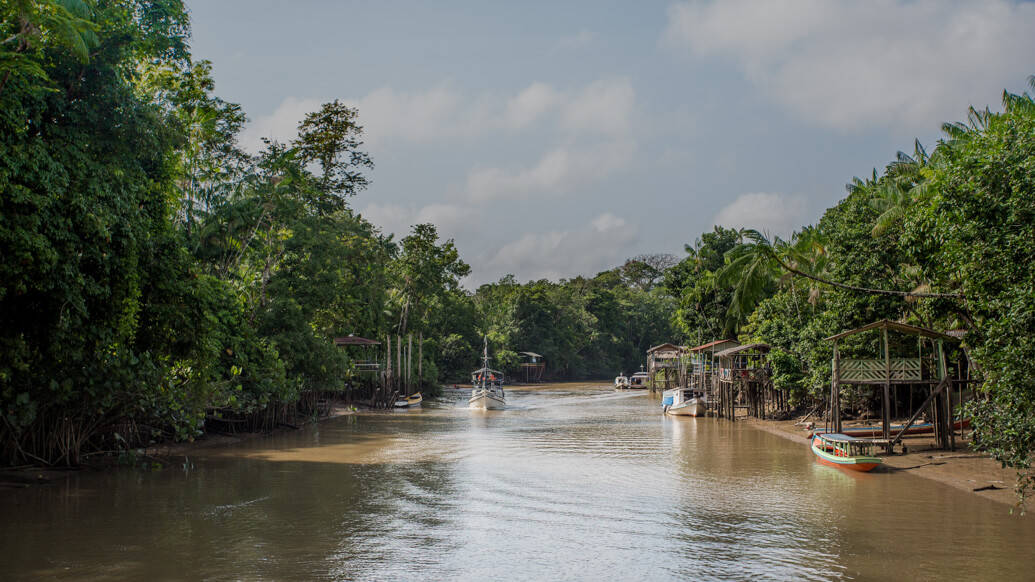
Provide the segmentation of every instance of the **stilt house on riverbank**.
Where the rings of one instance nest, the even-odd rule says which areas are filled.
[[[721,351],[739,345],[735,340],[724,339],[714,341],[694,347],[688,349],[689,362],[688,367],[688,384],[690,388],[707,393],[709,402],[718,402],[718,359],[715,355]]]
[[[525,352],[518,352],[522,359],[520,366],[524,374],[524,379],[525,383],[540,383],[545,370],[545,361],[542,355],[532,352]]]
[[[967,365],[961,354],[951,367],[946,346],[946,342],[958,342],[955,337],[930,329],[886,320],[882,320],[826,338],[833,343],[832,378],[827,418],[829,432],[842,432],[842,385],[848,385],[881,390],[881,436],[871,440],[891,453],[924,412],[932,423],[938,447],[955,450],[955,431],[952,419],[953,406],[961,404],[964,396],[963,388],[970,380],[961,379]],[[899,386],[905,386],[909,392],[911,404],[914,389],[921,388],[926,392],[926,399],[911,414],[907,422],[893,430],[890,424],[894,402],[892,388],[897,392]],[[841,352],[846,339],[867,332],[879,332],[878,342],[856,342],[853,347],[855,352],[870,351],[877,346],[880,357],[866,359],[842,357]],[[958,387],[958,398],[953,402],[953,385]],[[902,357],[908,354],[916,357]]]
[[[685,347],[669,343],[665,343],[651,348],[647,352],[648,365],[647,370],[649,377],[649,386],[651,392],[668,389],[673,387],[686,385],[686,360],[685,355],[687,351]],[[663,387],[659,386],[658,377],[659,373],[663,377],[662,381]]]
[[[356,357],[352,357],[354,352],[349,352],[354,365],[354,375],[347,380],[345,395],[348,402],[356,402],[376,408],[391,408],[400,395],[409,395],[419,390],[423,383],[423,333],[416,338],[416,355],[414,353],[414,334],[410,333],[405,338],[399,335],[395,335],[394,344],[395,348],[393,357],[393,340],[391,335],[386,337],[384,353],[380,351],[381,342],[352,335],[334,338],[335,346],[346,348],[360,347],[364,350]],[[414,358],[416,356],[416,370],[414,370]]]
[[[717,415],[732,420],[736,418],[736,409],[742,406],[746,408],[748,415],[760,418],[765,418],[775,412],[788,410],[787,390],[776,390],[773,384],[767,356],[771,347],[764,343],[754,343],[725,349],[714,354],[718,361],[718,401],[716,407]]]

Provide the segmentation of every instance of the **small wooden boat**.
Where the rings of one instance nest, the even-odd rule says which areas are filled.
[[[811,448],[820,463],[831,466],[862,472],[867,472],[882,464],[882,460],[872,455],[875,446],[872,441],[838,433],[820,433],[813,436]]]
[[[840,433],[851,436],[860,437],[880,438],[882,435],[882,429],[880,425],[869,425],[867,426],[843,427]],[[934,425],[931,423],[917,423],[910,426],[904,434],[908,435],[929,434],[934,432]],[[963,420],[955,422],[953,426],[954,430],[959,430],[969,428],[972,421],[968,418]],[[892,436],[897,435],[902,429],[904,425],[890,425],[889,431]],[[810,438],[821,431],[815,431],[807,436]]]
[[[697,417],[706,415],[707,409],[705,398],[703,394],[698,391],[688,388],[674,388],[663,392],[662,404],[665,414]]]
[[[616,390],[624,390],[629,388],[629,378],[624,375],[624,373],[622,373],[614,379],[614,386]]]
[[[397,400],[394,406],[397,408],[413,407],[421,405],[423,399],[422,395],[420,392],[404,397],[399,400]]]

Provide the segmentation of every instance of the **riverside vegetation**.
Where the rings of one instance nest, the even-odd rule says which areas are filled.
[[[1004,94],[1002,112],[971,109],[966,122],[945,124],[944,137],[929,151],[919,144],[867,178],[851,180],[846,198],[787,240],[719,227],[701,235],[682,260],[665,255],[641,256],[591,278],[520,283],[511,276],[466,292],[460,282],[471,272],[451,240],[442,240],[433,224],[418,225],[397,241],[354,211],[348,200],[370,184],[374,163],[363,150],[360,111],[334,100],[299,120],[298,137],[290,143],[267,142],[259,154],[245,153],[236,140],[247,119],[240,107],[216,96],[210,64],[189,54],[189,18],[180,0],[10,0],[0,6],[0,462],[77,465],[85,455],[163,439],[191,439],[204,432],[206,417],[229,411],[267,425],[293,411],[311,412],[315,394],[339,391],[353,369],[348,356],[329,341],[336,335],[422,334],[427,387],[459,379],[473,364],[484,334],[503,369],[514,369],[520,349],[544,353],[554,378],[586,378],[636,369],[647,346],[669,340],[697,343],[728,336],[771,343],[775,382],[800,402],[821,396],[830,384],[830,345],[821,338],[883,317],[965,332],[964,343],[983,374],[982,397],[971,403],[976,445],[1018,471],[1021,494],[1035,486],[1031,470],[1035,438],[1035,338],[1035,104],[1029,94]]]

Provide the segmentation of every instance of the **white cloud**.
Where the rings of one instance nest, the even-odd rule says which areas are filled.
[[[342,99],[346,103],[359,109],[359,120],[368,143],[379,144],[396,140],[415,143],[436,143],[442,140],[482,138],[504,131],[522,131],[550,115],[556,116],[559,125],[571,134],[616,134],[629,130],[635,106],[635,93],[628,79],[606,79],[596,81],[580,89],[563,91],[543,82],[534,82],[513,96],[487,94],[469,95],[447,85],[442,85],[421,91],[406,92],[387,87],[377,89],[358,99]],[[247,150],[256,151],[261,147],[261,137],[272,137],[282,142],[291,141],[297,134],[297,126],[305,115],[331,99],[287,97],[271,114],[255,118],[242,133],[241,143]]]
[[[258,117],[246,126],[242,132],[239,141],[243,148],[254,153],[262,149],[262,138],[268,138],[285,143],[294,139],[297,135],[297,127],[307,113],[317,110],[323,102],[319,99],[288,97],[269,115]]]
[[[470,234],[472,226],[479,224],[479,211],[469,206],[436,203],[420,207],[413,205],[385,204],[371,203],[362,210],[361,214],[372,223],[380,227],[382,232],[395,234],[397,239],[408,235],[414,225],[429,223],[434,224],[442,238],[455,238],[462,233]]]
[[[557,105],[561,98],[560,94],[552,87],[543,83],[535,82],[516,96],[507,101],[504,117],[505,123],[511,127],[518,128],[526,126]]]
[[[664,42],[699,57],[729,58],[763,95],[770,95],[804,120],[848,131],[875,125],[929,130],[944,121],[960,119],[967,106],[995,103],[1003,87],[1016,85],[1031,71],[1030,55],[1035,52],[1035,5],[1004,0],[793,0],[782,2],[767,0],[727,0],[682,2],[671,6]]]
[[[592,83],[569,100],[562,113],[562,124],[569,130],[580,132],[593,132],[609,134],[626,133],[629,129],[635,103],[635,92],[629,80],[622,79],[599,80]]]
[[[548,152],[534,165],[525,169],[509,170],[493,167],[473,170],[467,177],[466,193],[469,200],[477,202],[508,198],[525,198],[534,194],[563,193],[604,178],[616,171],[628,166],[635,151],[635,143],[627,140],[619,140],[581,149],[562,147]]]
[[[591,31],[584,29],[577,33],[561,38],[556,45],[556,50],[567,50],[583,48],[591,44],[595,39],[596,35]]]
[[[526,234],[502,247],[483,262],[484,266],[473,276],[482,281],[492,281],[508,273],[516,274],[521,279],[556,279],[582,275],[592,276],[599,272],[620,264],[626,257],[629,248],[638,238],[637,228],[621,218],[609,213],[605,213],[595,218],[583,227],[575,230],[549,232],[538,234]]]
[[[731,203],[720,210],[713,220],[714,224],[731,228],[749,228],[784,237],[788,237],[794,230],[806,224],[806,202],[803,196],[774,193],[747,193],[739,196]]]

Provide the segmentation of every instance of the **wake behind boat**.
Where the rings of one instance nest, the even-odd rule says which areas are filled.
[[[503,409],[506,405],[505,394],[503,388],[503,374],[499,371],[488,368],[487,337],[483,354],[483,366],[472,373],[472,381],[473,387],[472,394],[469,400],[469,408],[493,410]]]

